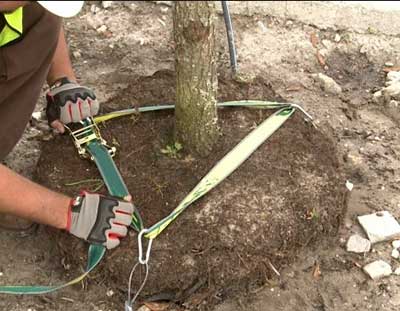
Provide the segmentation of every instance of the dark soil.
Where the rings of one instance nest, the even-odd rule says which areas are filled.
[[[298,251],[305,246],[336,234],[345,209],[345,178],[338,160],[336,148],[328,136],[303,121],[301,113],[297,113],[266,142],[236,171],[214,190],[195,203],[155,240],[152,252],[149,279],[143,293],[143,298],[162,293],[158,298],[196,306],[208,300],[207,309],[228,296],[249,291],[271,281],[275,275],[270,265],[280,269],[293,261]],[[173,112],[148,113],[109,121],[102,128],[103,135],[109,143],[118,147],[115,161],[148,227],[168,215],[208,171],[253,128],[271,114],[264,109],[220,109],[221,138],[213,153],[205,158],[193,158],[182,151],[175,160],[160,151],[171,143],[174,121]],[[50,188],[73,195],[83,187],[90,188],[94,185],[66,187],[68,183],[100,177],[94,164],[79,158],[69,136],[59,136],[44,145],[37,171],[37,180]],[[171,72],[160,72],[152,76],[131,81],[129,88],[121,91],[122,96],[107,103],[104,111],[151,104],[169,103],[174,101],[174,78]],[[120,247],[108,253],[106,259],[94,273],[91,282],[101,282],[105,280],[125,294],[130,270],[137,257],[136,233],[125,239]],[[225,77],[220,80],[220,101],[246,99],[277,100],[267,81],[257,77],[251,84],[240,84]],[[57,239],[62,256],[66,256],[66,263],[83,265],[86,249],[85,244],[62,234]],[[119,294],[110,299],[125,300]]]

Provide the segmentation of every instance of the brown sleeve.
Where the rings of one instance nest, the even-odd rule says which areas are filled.
[[[24,35],[22,39],[15,43],[5,47],[0,47],[0,162],[9,153],[21,137],[34,109],[47,75],[55,50],[57,43],[61,25],[61,19],[43,9],[41,6],[34,2],[24,8]]]

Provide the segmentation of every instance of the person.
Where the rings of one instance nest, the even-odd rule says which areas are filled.
[[[17,143],[30,119],[46,79],[50,89],[46,96],[47,102],[46,112],[49,124],[60,133],[64,133],[64,124],[75,122],[98,113],[99,105],[93,90],[79,84],[72,68],[62,24],[62,17],[69,17],[77,14],[82,7],[84,1],[0,1],[0,213],[14,216],[68,231],[72,234],[91,243],[101,244],[109,249],[118,246],[122,237],[126,236],[134,208],[130,196],[120,199],[84,192],[72,198],[45,188],[17,174],[1,163]]]

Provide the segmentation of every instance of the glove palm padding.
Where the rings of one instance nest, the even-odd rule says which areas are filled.
[[[114,198],[101,196],[97,194],[92,194],[86,193],[82,196],[77,197],[71,206],[71,210],[69,220],[69,224],[67,229],[70,233],[91,243],[96,244],[100,244],[109,249],[116,247],[120,243],[119,238],[127,236],[127,226],[130,225],[134,208],[132,203],[120,201]]]

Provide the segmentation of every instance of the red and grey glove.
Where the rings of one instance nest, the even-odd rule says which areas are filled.
[[[108,249],[114,248],[120,244],[120,238],[127,235],[127,228],[131,222],[134,209],[134,205],[129,202],[121,201],[115,198],[102,196],[101,195],[84,192],[83,194],[72,200],[68,216],[67,226],[66,230],[72,234],[93,244],[100,244],[104,246]]]
[[[71,81],[67,78],[61,78],[55,83],[53,85],[50,90],[46,95],[47,104],[46,113],[50,126],[53,121],[59,120],[63,123],[66,124],[78,122],[88,117],[96,115],[99,110],[99,104],[93,91],[85,86],[81,86],[75,82]]]

